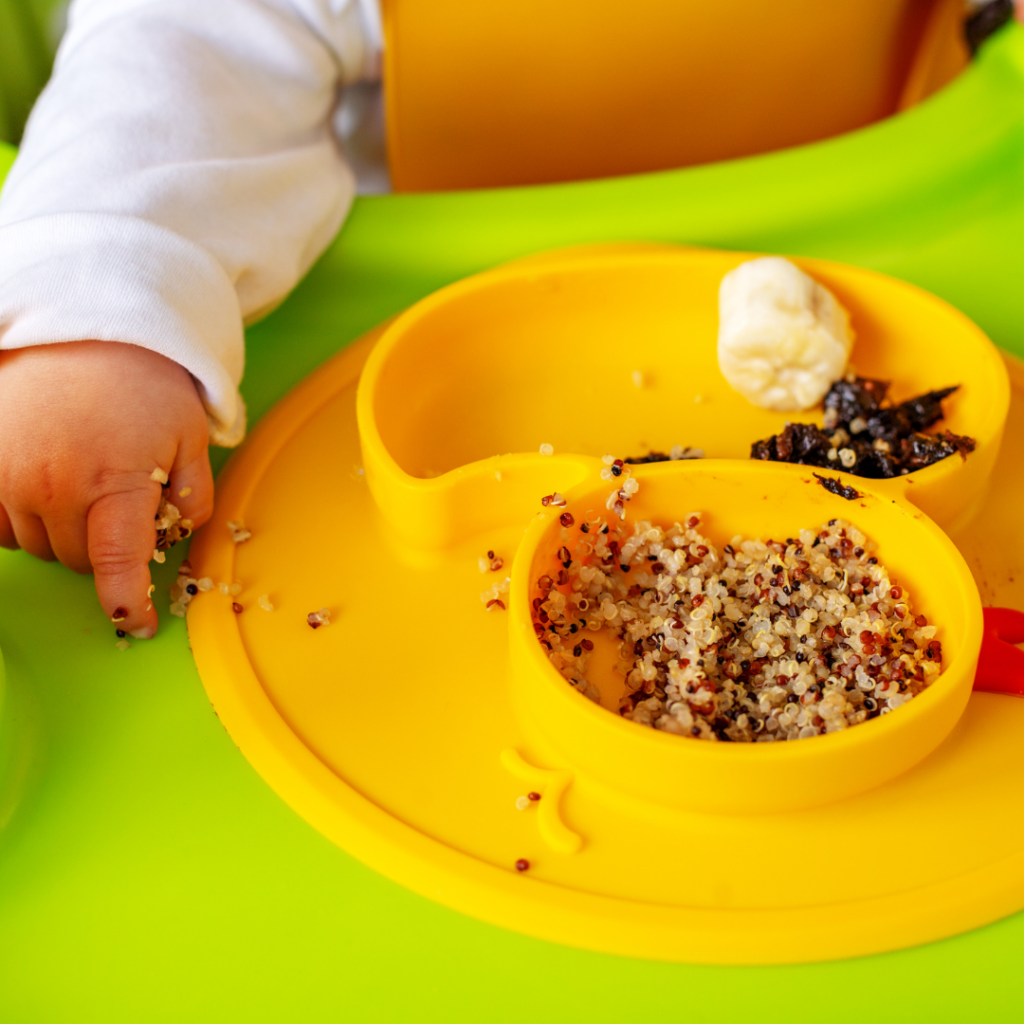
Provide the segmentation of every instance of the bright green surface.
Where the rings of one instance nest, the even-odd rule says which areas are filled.
[[[60,0],[0,0],[0,140],[11,142],[19,139],[31,106],[49,76],[58,33]]]
[[[7,661],[9,700],[0,715],[0,863],[0,1021],[515,1021],[1017,1021],[1024,1015],[1024,914],[955,940],[892,955],[845,963],[774,969],[699,968],[624,960],[556,947],[478,923],[402,890],[350,859],[298,819],[252,772],[210,710],[192,663],[182,621],[167,618],[159,638],[121,654],[85,580],[17,554],[0,555],[0,643]],[[442,283],[508,258],[556,245],[610,239],[655,239],[826,256],[879,268],[927,286],[970,312],[1002,345],[1024,354],[1024,32],[1014,28],[989,45],[980,64],[941,96],[909,115],[828,144],[724,166],[625,180],[509,192],[375,198],[358,203],[341,238],[288,303],[250,333],[246,396],[256,416],[337,348]],[[824,876],[850,880],[872,867],[839,850],[827,864],[751,865],[811,885]],[[170,563],[158,571],[158,592],[164,595],[175,568]],[[638,851],[638,861],[657,874],[656,851]]]

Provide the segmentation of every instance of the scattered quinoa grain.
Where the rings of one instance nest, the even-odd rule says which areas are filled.
[[[552,445],[547,443],[540,444],[539,453],[545,456],[550,456],[554,454],[554,449]]]
[[[242,543],[250,539],[252,535],[250,530],[246,529],[242,521],[228,521],[227,525],[232,541],[236,544]]]
[[[119,650],[124,651],[130,649],[131,645],[127,639],[119,639],[115,645]]]
[[[516,859],[515,866],[516,871],[521,873],[526,871],[530,868],[530,864],[528,860],[524,858]]]
[[[331,615],[329,609],[321,607],[318,611],[307,614],[307,622],[309,626],[315,630],[323,626],[329,625],[331,621]]]
[[[520,796],[516,799],[515,804],[516,808],[521,811],[526,810],[530,805],[530,799],[526,796]]]
[[[265,611],[270,612],[274,611],[274,606],[267,594],[261,594],[257,600],[258,606]]]
[[[541,799],[541,794],[534,791],[532,791],[527,794],[528,801],[536,802]]]

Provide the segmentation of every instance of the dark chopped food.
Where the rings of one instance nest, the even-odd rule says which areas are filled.
[[[671,457],[666,453],[652,451],[645,456],[627,457],[623,461],[628,464],[635,465],[671,461]]]
[[[858,491],[851,486],[843,485],[840,479],[827,477],[815,473],[813,475],[818,481],[824,489],[847,500],[855,500],[863,496],[861,492]]]
[[[651,451],[647,455],[630,457],[625,458],[621,461],[626,464],[634,465],[704,458],[704,450],[699,448],[686,447],[676,444],[669,453]],[[613,468],[613,475],[619,475]]]
[[[834,383],[824,398],[825,416],[825,428],[833,428],[843,422],[848,422],[859,416],[868,416],[880,408],[890,386],[888,382],[864,378],[855,378],[851,380],[842,379]]]
[[[775,442],[779,461],[804,463],[827,458],[827,452],[832,446],[828,438],[812,425],[802,424],[789,424]]]
[[[942,390],[930,392],[912,399],[893,407],[879,409],[866,419],[864,429],[874,440],[883,440],[893,447],[909,434],[922,431],[940,421],[943,415],[941,401],[956,391],[956,386]]]
[[[935,435],[916,433],[901,441],[901,461],[911,470],[919,469],[957,453],[964,459],[976,446],[976,442],[971,438],[957,435],[948,431]]]
[[[895,405],[887,399],[890,382],[857,377],[837,381],[826,394],[823,428],[803,423],[788,423],[782,432],[752,444],[751,458],[844,470],[854,475],[877,479],[891,478],[923,468],[957,453],[965,458],[976,446],[975,440],[946,431],[938,434],[922,433],[943,418],[942,402],[957,390],[956,386],[928,392]]]

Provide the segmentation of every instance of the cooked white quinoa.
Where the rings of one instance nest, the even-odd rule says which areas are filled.
[[[168,500],[166,491],[162,491],[161,498],[155,519],[157,542],[155,550],[154,559],[161,563],[166,559],[155,555],[164,553],[180,541],[186,539],[191,535],[194,523],[191,519],[182,517],[179,509]]]
[[[878,562],[864,533],[840,518],[781,542],[735,539],[720,552],[701,531],[701,514],[693,513],[666,530],[648,521],[625,523],[613,518],[562,526],[558,567],[538,579],[533,600],[534,628],[554,667],[577,689],[597,702],[601,696],[586,674],[595,634],[608,629],[620,640],[617,670],[626,680],[618,713],[632,721],[675,734],[709,740],[774,742],[838,731],[898,708],[930,685],[941,671],[941,649],[934,626],[913,611],[910,596]]]
[[[201,592],[205,593],[214,589],[215,585],[210,577],[196,578],[192,577],[192,567],[189,560],[185,559],[179,567],[176,580],[170,585],[169,591],[171,602],[169,611],[173,615],[184,618],[188,606],[194,597]],[[226,595],[240,593],[242,588],[238,583],[230,586],[221,583],[222,592]]]

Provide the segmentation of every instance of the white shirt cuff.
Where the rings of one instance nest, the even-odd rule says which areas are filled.
[[[194,379],[210,420],[212,444],[235,446],[245,433],[245,410],[237,389],[245,366],[242,317],[234,285],[221,265],[201,247],[168,230],[136,217],[115,214],[67,213],[30,218],[0,227],[0,350],[80,340],[99,340],[134,344],[159,353],[187,368]]]

